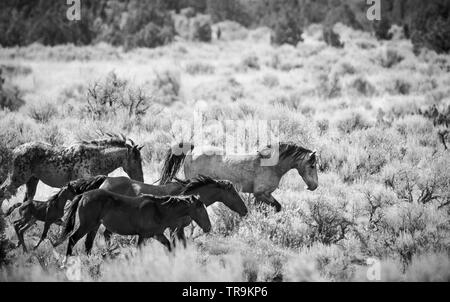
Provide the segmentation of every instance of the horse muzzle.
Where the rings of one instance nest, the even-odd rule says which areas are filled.
[[[308,186],[310,185],[305,186],[305,189],[311,191],[313,191],[317,189],[318,185],[316,184],[317,185]]]

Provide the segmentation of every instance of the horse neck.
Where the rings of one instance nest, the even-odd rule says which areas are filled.
[[[127,159],[127,150],[126,148],[114,147],[105,147],[101,150],[101,154],[104,156],[100,160],[100,167],[99,167],[103,172],[104,170],[103,174],[106,174],[111,172],[120,167],[123,167]]]
[[[282,176],[292,169],[296,168],[298,166],[298,162],[294,160],[291,156],[287,156],[289,157],[282,158],[281,157],[277,164],[278,165],[273,166],[277,173],[280,177]]]
[[[198,194],[200,197],[200,199],[205,206],[208,206],[219,200],[223,200],[221,199],[223,193],[222,190],[214,188],[213,186],[209,185],[204,185],[202,186],[194,189],[187,192],[188,195],[194,195]]]
[[[73,193],[71,193],[70,196],[62,198],[63,197],[58,197],[58,200],[56,206],[58,209],[62,209],[64,210],[65,205],[67,202],[67,200],[72,199],[77,195]]]
[[[175,205],[171,205],[164,208],[165,214],[167,215],[168,219],[169,220],[173,220],[183,216],[187,216],[189,212],[189,205],[186,203],[180,202]]]

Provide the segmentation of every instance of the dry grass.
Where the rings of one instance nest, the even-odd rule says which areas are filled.
[[[314,36],[308,36],[296,48],[291,46],[272,47],[257,30],[242,35],[229,28],[222,36],[230,38],[208,44],[181,41],[156,49],[137,49],[127,52],[105,45],[78,48],[70,46],[46,47],[34,45],[16,50],[0,49],[0,64],[16,65],[31,68],[31,72],[13,75],[11,80],[23,93],[26,105],[17,113],[0,112],[0,150],[8,150],[26,141],[43,140],[56,144],[69,143],[80,137],[93,136],[97,129],[127,133],[137,142],[144,144],[145,180],[150,183],[157,179],[163,153],[177,134],[170,131],[174,120],[190,118],[194,101],[204,99],[208,104],[207,117],[221,121],[228,119],[279,119],[282,137],[320,151],[320,188],[314,192],[304,191],[301,177],[294,171],[285,176],[274,196],[284,205],[281,213],[254,206],[252,199],[245,196],[250,209],[248,217],[241,219],[219,205],[209,209],[213,223],[213,233],[206,236],[192,231],[196,239],[191,241],[188,249],[169,254],[156,243],[151,243],[141,251],[135,250],[128,240],[114,237],[119,248],[104,259],[105,245],[101,238],[97,238],[92,256],[83,256],[81,242],[76,251],[82,262],[82,280],[161,281],[236,281],[247,280],[270,281],[367,281],[367,257],[380,259],[382,280],[409,281],[448,281],[450,241],[449,205],[445,205],[450,195],[449,153],[443,147],[432,121],[420,115],[418,110],[433,105],[448,106],[450,102],[443,61],[450,61],[449,56],[437,56],[431,52],[415,57],[409,41],[401,40],[380,43],[367,35],[338,25],[345,48],[332,49]],[[85,114],[87,88],[95,82],[104,80],[110,71],[153,98],[146,113],[137,120],[121,113],[109,114],[100,120],[94,120]],[[10,250],[6,257],[9,264],[0,268],[0,280],[68,280],[65,270],[47,241],[39,250],[26,255],[19,250]],[[38,239],[41,226],[29,230],[26,240],[30,246]],[[46,199],[54,190],[40,184],[37,199]],[[6,226],[6,237],[17,242],[9,219]],[[23,193],[22,189],[5,207],[19,200]],[[51,236],[58,229],[53,226]],[[63,253],[63,246],[56,252]]]

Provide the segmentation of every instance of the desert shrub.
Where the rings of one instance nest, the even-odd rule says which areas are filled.
[[[307,243],[307,239],[305,229],[306,227],[298,213],[291,212],[282,214],[269,214],[273,210],[266,208],[269,206],[261,205],[253,205],[249,207],[250,212],[246,219],[240,223],[240,227],[237,231],[237,235],[241,237],[250,237],[267,239],[276,244],[284,247],[297,248]]]
[[[8,172],[9,164],[12,158],[12,150],[19,145],[35,140],[39,140],[40,136],[38,125],[27,117],[17,113],[5,113],[0,111],[0,184],[4,181]]]
[[[245,92],[243,85],[233,77],[229,77],[224,80],[218,80],[218,81],[201,84],[194,89],[194,94],[198,99],[209,100],[218,100],[222,101],[227,100],[228,102],[231,98],[233,101],[243,97]]]
[[[259,58],[254,54],[249,54],[245,56],[244,57],[241,62],[241,65],[244,70],[252,69],[259,70],[260,68]]]
[[[41,134],[42,138],[41,140],[46,142],[54,146],[60,146],[64,144],[65,143],[64,136],[60,129],[61,129],[57,121],[53,122],[49,125],[42,125],[41,128]]]
[[[222,259],[206,259],[203,262],[199,254],[195,248],[190,246],[185,250],[177,250],[172,257],[167,257],[166,253],[161,246],[156,246],[160,243],[155,243],[145,247],[142,251],[131,249],[124,250],[126,256],[113,262],[102,265],[102,275],[101,280],[108,281],[116,281],[120,280],[125,281],[183,281],[187,280],[194,281],[228,280],[243,281],[243,276],[241,260],[236,254],[234,258],[230,257],[222,257]],[[218,270],[221,273],[217,274]]]
[[[226,20],[230,20],[247,26],[251,25],[252,19],[248,11],[245,6],[245,2],[238,0],[220,1],[222,0],[207,0],[207,7],[206,11],[211,17],[214,23]]]
[[[1,64],[0,67],[0,71],[1,69],[0,77],[2,74],[6,77],[12,78],[13,77],[21,75],[24,76],[28,75],[32,73],[32,68],[28,66],[19,64]]]
[[[119,78],[115,72],[110,72],[102,83],[100,82],[96,82],[88,88],[87,102],[86,109],[90,116],[96,118],[106,118],[120,113],[125,114],[130,118],[141,118],[146,112],[150,106],[150,99],[141,88],[131,88],[127,80]]]
[[[158,72],[156,72],[156,77],[153,82],[153,85],[157,92],[156,93],[155,97],[158,102],[165,104],[168,104],[178,101],[181,87],[181,83],[180,74],[177,70],[166,69]]]
[[[345,46],[344,45],[340,40],[340,36],[330,27],[324,27],[323,30],[323,39],[327,45],[329,45],[336,48],[342,48]]]
[[[288,44],[296,46],[298,43],[303,41],[302,35],[303,33],[303,28],[294,17],[287,17],[287,18],[278,22],[274,27],[274,31],[271,40],[272,43],[277,45]]]
[[[303,255],[301,256],[291,257],[285,265],[284,275],[287,282],[315,282],[326,281],[321,275],[318,269],[316,261],[311,256],[309,257]]]
[[[365,77],[361,76],[356,76],[351,79],[346,85],[346,89],[357,95],[368,96],[372,96],[376,93],[376,89],[375,88]]]
[[[326,73],[328,74],[320,74],[318,80],[318,85],[319,95],[326,98],[336,98],[342,95],[342,89],[340,79],[338,75],[334,73],[329,73],[331,74]]]
[[[448,13],[450,8],[448,2],[441,1],[437,1],[424,7],[421,3],[421,8],[416,10],[411,22],[411,40],[414,46],[414,50],[416,54],[419,53],[421,48],[424,47],[431,49],[439,53],[448,53],[450,50],[450,17]]]
[[[306,201],[307,208],[299,213],[307,227],[305,231],[307,240],[305,243],[308,245],[318,242],[325,244],[330,244],[337,243],[345,238],[354,223],[348,215],[346,211],[346,203],[341,201],[335,200],[331,197],[322,193],[321,195],[314,198],[308,198]]]
[[[414,255],[429,252],[434,252],[448,248],[444,239],[448,230],[448,224],[445,217],[442,212],[437,211],[435,207],[431,205],[413,204],[406,202],[401,202],[384,209],[385,213],[383,218],[379,224],[379,235],[372,238],[373,250],[377,252],[380,256],[393,253],[399,256],[405,266],[410,263]]]
[[[0,70],[0,109],[7,109],[12,111],[16,111],[25,104],[24,100],[21,98],[21,94],[18,88],[9,84],[5,84],[5,80],[3,76],[3,66]]]
[[[288,95],[283,95],[279,96],[272,100],[271,101],[270,103],[274,105],[281,105],[294,110],[299,110],[301,107],[302,100],[301,96],[297,93],[292,93]]]
[[[28,114],[31,118],[40,123],[46,124],[47,123],[58,115],[58,110],[55,104],[48,102],[44,102],[42,103],[35,103],[29,106],[28,110]]]
[[[381,65],[385,68],[391,68],[404,60],[404,56],[401,55],[397,50],[390,48],[388,48],[380,53],[379,56],[379,60]]]
[[[207,63],[199,62],[191,62],[187,64],[185,68],[187,73],[191,74],[192,75],[209,74],[213,74],[215,71],[215,67],[212,65]]]
[[[279,84],[279,78],[275,75],[271,74],[267,74],[263,76],[262,80],[262,84],[267,87],[269,88],[273,88],[278,86]]]
[[[385,216],[384,209],[397,203],[398,199],[396,193],[390,188],[384,185],[376,184],[370,184],[365,186],[361,189],[364,193],[364,197],[363,208],[364,214],[368,219],[368,226],[370,230],[378,230],[378,225]]]
[[[348,116],[345,116],[338,120],[337,125],[336,125],[339,130],[344,133],[348,134],[356,130],[360,130],[370,128],[371,124],[361,113],[357,112],[350,112]]]
[[[206,15],[198,15],[195,17],[190,19],[191,25],[191,36],[194,41],[210,42],[212,38],[212,34],[211,21],[210,17]]]
[[[348,3],[340,2],[341,1],[330,2],[332,8],[328,8],[327,13],[323,22],[325,26],[329,27],[333,26],[338,23],[341,23],[351,28],[356,29],[363,29],[356,17],[355,12]]]
[[[450,273],[450,261],[447,253],[432,253],[414,256],[410,264],[407,268],[405,274],[405,280],[409,282],[449,282],[450,278],[449,271]]]
[[[378,40],[390,40],[394,37],[393,36],[390,32],[391,26],[392,25],[389,19],[389,18],[384,17],[380,19],[382,20],[374,20],[372,23],[375,36]]]
[[[450,180],[450,176],[445,167],[448,163],[449,159],[443,154],[438,153],[434,156],[429,156],[414,166],[405,162],[401,163],[393,163],[383,169],[381,176],[381,180],[387,185],[391,187],[397,195],[399,199],[412,203],[421,203],[426,204],[431,202],[436,203],[441,207],[449,203],[449,197],[450,193],[449,189]]]
[[[103,14],[103,18],[97,18],[94,25],[97,33],[95,40],[107,42],[113,45],[124,45],[127,50],[136,47],[154,47],[167,44],[172,41],[175,33],[173,21],[170,14],[166,9],[166,3],[159,1],[148,0],[146,1],[131,1],[127,2],[111,1],[107,3]]]
[[[220,32],[220,40],[227,41],[241,40],[245,40],[247,37],[249,33],[248,34],[248,29],[236,22],[235,22],[227,20],[220,22],[213,25],[213,28],[216,33],[217,38],[218,37],[217,33]]]
[[[390,94],[395,95],[409,95],[412,89],[412,85],[409,81],[402,78],[394,78],[389,84],[387,88],[387,90]]]

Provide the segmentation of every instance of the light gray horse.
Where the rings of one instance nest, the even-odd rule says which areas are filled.
[[[292,143],[280,143],[276,148],[268,147],[254,154],[245,156],[235,156],[221,155],[218,148],[210,147],[203,147],[197,148],[201,151],[196,153],[193,145],[181,143],[168,150],[161,175],[161,184],[165,184],[175,177],[182,165],[184,166],[184,173],[186,178],[192,178],[200,175],[204,175],[219,179],[226,179],[241,187],[243,192],[248,193],[253,193],[257,201],[263,202],[274,206],[277,211],[281,211],[281,204],[272,196],[272,192],[278,188],[282,176],[292,169],[296,169],[307,185],[307,189],[313,191],[318,187],[317,165],[317,159],[316,152],[304,148]],[[278,160],[271,165],[261,165],[262,161],[273,156],[273,152],[277,152],[278,156]],[[189,150],[186,152],[179,152],[183,150]]]

